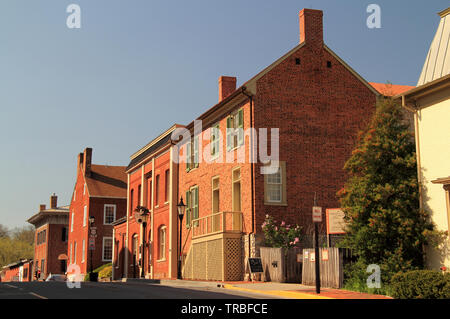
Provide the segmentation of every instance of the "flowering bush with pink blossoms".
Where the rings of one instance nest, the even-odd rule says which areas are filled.
[[[284,220],[279,223],[275,220],[272,216],[266,215],[266,219],[261,226],[265,236],[265,246],[269,247],[280,248],[289,248],[294,247],[299,245],[302,238],[302,227],[295,225],[287,225]]]

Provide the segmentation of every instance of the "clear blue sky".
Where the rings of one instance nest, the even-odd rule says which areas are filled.
[[[437,13],[448,6],[448,0],[420,1],[346,1],[324,0],[292,1],[232,0],[223,1],[71,0],[1,0],[0,8],[0,223],[13,227],[25,225],[26,219],[36,212],[40,203],[49,204],[49,197],[54,191],[59,197],[59,205],[69,203],[75,180],[77,154],[87,147],[93,147],[93,163],[127,166],[130,155],[174,123],[186,124],[218,101],[217,79],[221,75],[238,76],[238,86],[296,45],[299,37],[298,12],[304,7],[324,10],[324,35],[326,44],[368,81],[415,85],[439,21]],[[66,27],[66,8],[70,3],[80,4],[82,12],[82,28],[77,31]],[[366,8],[372,2],[381,6],[382,29],[368,29],[365,24],[367,17]]]

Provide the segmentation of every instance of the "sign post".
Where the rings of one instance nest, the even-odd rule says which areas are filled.
[[[315,279],[316,285],[316,293],[320,295],[320,264],[321,258],[320,260],[319,243],[319,239],[318,224],[322,222],[322,208],[317,206],[315,206],[316,204],[316,199],[315,201],[314,206],[312,212],[312,216],[314,224],[315,234],[315,267],[316,281]]]

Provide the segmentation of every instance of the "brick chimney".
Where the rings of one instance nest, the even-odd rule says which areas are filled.
[[[316,46],[322,48],[323,46],[323,13],[321,10],[307,9],[303,9],[299,12],[300,36],[300,43],[305,42],[310,46]]]
[[[53,209],[57,208],[57,197],[55,193],[53,193],[53,194],[50,198],[50,208]]]
[[[82,168],[83,163],[84,155],[83,153],[79,153],[78,155],[77,166],[77,171]]]
[[[90,177],[91,173],[91,169],[92,153],[92,148],[86,148],[84,151],[83,165],[83,169],[85,176]]]
[[[41,204],[39,207],[39,211],[43,211],[46,210],[46,205],[45,204]]]
[[[236,90],[236,77],[224,76],[220,76],[219,79],[219,103],[231,94]]]

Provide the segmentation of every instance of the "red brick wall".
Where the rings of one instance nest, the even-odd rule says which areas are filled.
[[[127,249],[125,244],[127,227],[125,222],[114,227],[115,231],[115,237],[114,235],[115,245],[114,260],[113,264],[114,268],[114,279],[118,279],[126,277],[124,273],[125,265],[125,257],[127,253]]]
[[[142,243],[140,225],[135,222],[134,215],[135,208],[139,205],[138,201],[139,197],[138,192],[140,184],[144,192],[144,196],[142,197],[143,205],[151,210],[152,205],[151,200],[153,200],[154,209],[153,210],[153,222],[149,218],[149,223],[146,229],[146,238],[145,263],[146,273],[150,272],[149,258],[151,257],[151,264],[153,267],[153,274],[154,278],[166,278],[170,277],[169,266],[169,220],[170,202],[166,202],[165,193],[166,187],[165,174],[166,170],[170,170],[170,150],[155,158],[155,165],[154,180],[152,180],[152,161],[144,163],[144,180],[145,186],[142,186],[142,166],[140,166],[130,175],[129,196],[133,193],[133,198],[129,203],[129,227],[128,238],[130,255],[129,260],[128,274],[131,278],[135,275],[133,267],[132,246],[133,237],[136,233],[139,237],[139,243]],[[166,258],[163,260],[158,259],[159,253],[159,248],[158,231],[162,226],[166,226],[166,250],[165,254]],[[151,230],[152,226],[154,232],[153,245],[147,245],[151,237]],[[176,197],[176,185],[172,185],[172,190]],[[157,190],[156,183],[157,175],[159,175],[159,186]],[[153,194],[151,194],[150,185],[150,180],[153,185]],[[156,206],[156,201],[157,191],[159,202]],[[139,271],[136,271],[136,275],[139,276]],[[133,207],[130,206],[132,201]],[[176,250],[176,243],[174,248]]]
[[[102,261],[103,237],[112,237],[112,232],[113,226],[109,225],[104,225],[104,204],[111,204],[116,205],[116,220],[126,215],[126,199],[114,198],[100,198],[94,197],[90,198],[87,189],[83,196],[83,191],[84,179],[80,169],[75,187],[77,193],[75,199],[70,205],[69,222],[69,237],[67,249],[67,253],[70,264],[71,258],[70,253],[72,244],[73,246],[73,254],[75,254],[75,242],[77,243],[76,256],[76,263],[80,268],[81,273],[84,274],[90,271],[90,263],[91,261],[89,247],[89,216],[95,216],[94,227],[97,227],[97,236],[95,240],[95,249],[92,253],[93,270],[109,261]],[[88,206],[86,226],[83,226],[84,205]],[[85,241],[85,259],[82,263],[83,238]],[[73,232],[71,232],[72,214],[74,212],[74,221]]]
[[[265,206],[262,194],[264,194],[264,177],[259,172],[260,164],[256,165],[255,180],[255,213],[256,211],[255,228],[259,233],[266,213],[273,215],[279,220],[283,219],[288,223],[298,223],[304,226],[306,231],[311,231],[311,213],[314,202],[314,192],[317,192],[317,204],[325,208],[339,207],[336,194],[347,178],[343,170],[344,163],[349,157],[354,146],[357,131],[365,126],[375,108],[376,95],[371,91],[349,71],[324,49],[319,56],[315,50],[310,50],[307,42],[305,47],[300,49],[260,79],[257,84],[258,93],[255,99],[254,119],[256,127],[280,127],[280,161],[286,161],[287,189],[287,206]],[[295,58],[300,58],[301,64],[296,66]],[[331,68],[327,68],[327,61],[331,61]],[[326,229],[322,224],[322,233]]]
[[[33,279],[34,277],[34,272],[38,269],[42,269],[42,262],[43,258],[45,261],[44,270],[45,271],[41,272],[41,277],[45,278],[48,273],[47,269],[48,265],[48,255],[47,255],[49,240],[48,242],[49,237],[49,233],[50,233],[48,224],[46,224],[36,229],[35,234],[34,257],[34,264]],[[45,230],[47,235],[46,236],[45,242],[42,243],[38,245],[37,242],[38,244],[37,238],[38,240],[38,234]]]

